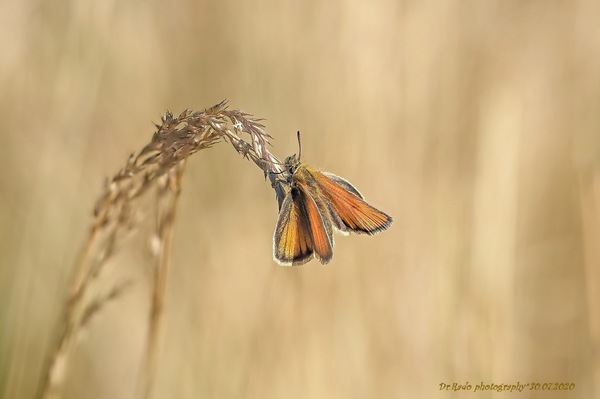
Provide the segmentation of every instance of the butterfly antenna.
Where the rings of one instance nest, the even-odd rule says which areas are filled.
[[[297,134],[298,143],[299,151],[298,158],[300,161],[301,157],[301,144],[300,135],[300,131],[298,131]]]

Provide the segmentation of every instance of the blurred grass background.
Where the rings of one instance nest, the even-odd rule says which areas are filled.
[[[55,333],[72,267],[91,221],[91,211],[103,179],[117,171],[130,153],[146,144],[165,110],[202,109],[227,98],[231,106],[264,118],[280,158],[297,151],[294,132],[302,130],[304,160],[353,181],[371,203],[395,217],[393,228],[375,237],[337,237],[334,261],[325,268],[314,262],[300,268],[282,268],[271,260],[272,236],[277,216],[275,196],[259,169],[223,144],[199,153],[188,163],[176,229],[174,264],[170,278],[161,348],[153,394],[154,398],[341,398],[512,397],[516,393],[439,392],[439,383],[574,382],[577,389],[567,392],[522,393],[522,397],[591,398],[600,394],[600,244],[600,4],[596,1],[332,1],[328,2],[226,1],[73,1],[5,0],[0,3],[0,33],[4,37],[0,68],[0,117],[4,151],[0,163],[0,397],[32,398]],[[134,288],[102,311],[81,341],[68,371],[65,398],[128,398],[133,396],[145,334],[149,298],[143,249],[117,266],[136,276]]]

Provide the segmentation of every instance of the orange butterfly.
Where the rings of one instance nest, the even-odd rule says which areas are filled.
[[[337,230],[346,235],[351,232],[373,235],[387,229],[393,221],[390,216],[368,204],[360,192],[348,181],[333,174],[313,169],[300,161],[300,135],[298,131],[299,155],[288,156],[284,163],[284,178],[278,181],[288,188],[286,194],[280,185],[275,187],[280,205],[279,215],[274,236],[273,259],[282,265],[301,265],[316,257],[322,264],[326,264],[333,258],[333,229]]]

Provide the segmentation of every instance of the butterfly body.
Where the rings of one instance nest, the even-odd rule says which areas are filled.
[[[334,229],[346,235],[351,232],[360,233],[375,234],[388,228],[392,222],[392,218],[367,203],[362,195],[350,182],[336,175],[314,169],[300,161],[296,154],[285,159],[283,183],[288,189],[280,205],[279,216],[274,236],[274,258],[280,265],[301,265],[316,257],[322,264],[326,264],[332,259],[334,242],[333,235]]]

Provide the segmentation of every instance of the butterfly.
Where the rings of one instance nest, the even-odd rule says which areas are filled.
[[[347,180],[334,174],[317,170],[301,162],[300,135],[298,131],[299,154],[287,157],[283,165],[282,177],[275,186],[280,208],[273,240],[273,256],[275,261],[282,265],[302,265],[314,258],[326,265],[333,257],[333,233],[335,229],[345,235],[351,232],[373,235],[385,230],[391,226],[393,218],[367,203],[361,193]]]

